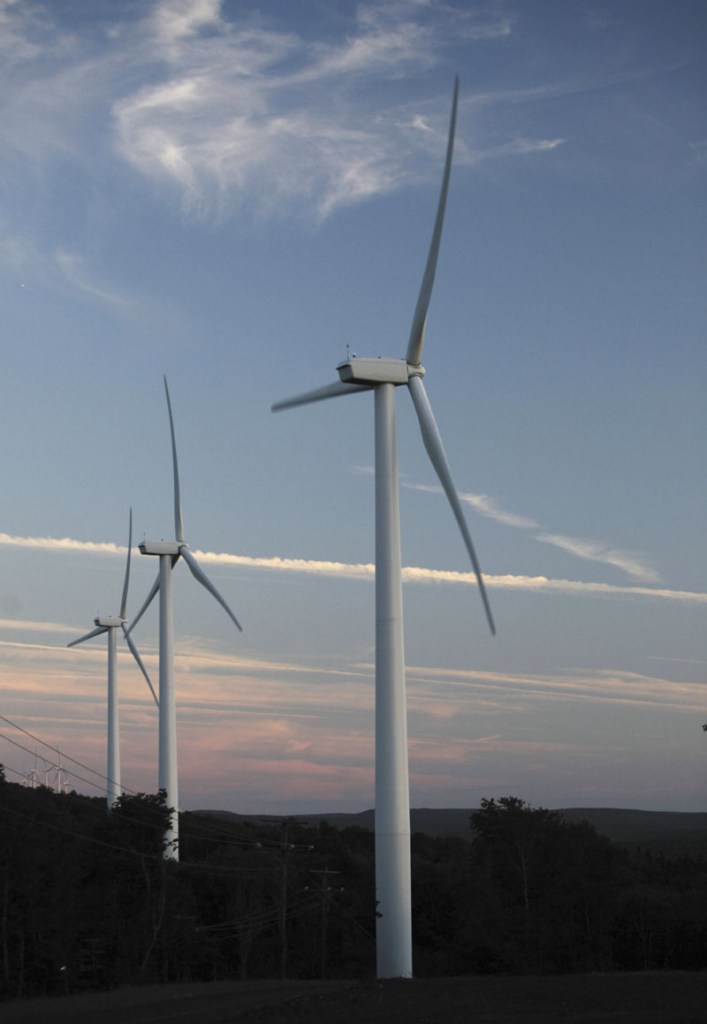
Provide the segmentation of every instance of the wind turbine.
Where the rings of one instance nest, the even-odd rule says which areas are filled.
[[[491,631],[496,630],[479,565],[451,475],[443,444],[422,381],[425,371],[421,364],[425,327],[439,250],[452,158],[458,97],[458,82],[455,78],[445,165],[433,234],[413,319],[405,358],[351,358],[337,366],[340,380],[272,405],[273,411],[368,390],[374,390],[375,426],[375,535],[376,579],[375,760],[375,836],[377,923],[377,977],[412,977],[409,795],[398,480],[395,419],[395,387],[407,385],[418,417],[423,442],[459,526],[472,565]]]
[[[96,628],[83,636],[69,643],[67,647],[73,647],[103,633],[107,633],[108,639],[108,723],[107,746],[107,803],[109,811],[122,794],[121,779],[119,737],[119,710],[116,665],[116,642],[118,629],[122,630],[129,648],[149,686],[156,703],[157,699],[150,679],[136,647],[126,628],[126,611],[130,572],[132,541],[132,510],[130,508],[127,559],[119,616],[100,616],[94,619]]]
[[[141,554],[159,556],[159,573],[144,603],[128,629],[131,633],[159,590],[159,789],[165,791],[168,807],[172,809],[170,824],[166,837],[166,856],[178,861],[178,786],[174,673],[174,657],[172,583],[172,570],[180,558],[185,561],[195,579],[210,592],[223,608],[240,631],[242,627],[224,599],[208,578],[185,541],[180,495],[177,453],[173,417],[166,375],[164,383],[170,427],[172,451],[174,490],[175,541],[144,541],[138,546]]]

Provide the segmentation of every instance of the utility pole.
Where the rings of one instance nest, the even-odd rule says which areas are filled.
[[[287,820],[283,820],[281,824],[282,832],[281,855],[280,900],[279,928],[280,932],[280,978],[285,981],[287,974],[288,947],[287,942],[287,892],[288,870],[288,854],[295,846],[289,842],[289,824]]]
[[[292,819],[282,819],[279,824],[282,831],[282,837],[280,845],[281,856],[280,861],[280,890],[279,913],[280,948],[280,977],[284,980],[287,975],[288,949],[287,934],[288,906],[288,858],[290,853],[295,850],[310,851],[314,848],[308,844],[297,844],[290,842],[289,833],[290,825],[307,824],[303,822],[297,822]]]
[[[333,890],[329,883],[329,876],[340,875],[340,871],[325,869],[311,870],[311,875],[320,876],[320,883],[319,892],[321,899],[321,939],[320,943],[321,959],[320,975],[323,980],[326,976],[328,923],[331,897]],[[337,891],[342,891],[342,887],[338,887]]]

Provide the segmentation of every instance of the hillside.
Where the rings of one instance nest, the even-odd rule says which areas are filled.
[[[707,812],[675,812],[612,808],[569,808],[558,809],[566,820],[572,822],[586,821],[613,842],[632,849],[640,848],[669,856],[707,854]],[[473,838],[470,826],[470,818],[477,808],[416,808],[411,810],[411,831],[439,837],[459,837],[469,840]],[[353,827],[374,829],[374,810],[369,809],[358,813],[295,814],[291,816],[295,821],[313,826],[324,820],[338,829]],[[262,819],[254,815],[241,815],[231,812],[210,810],[203,813],[234,821],[240,820],[255,822]]]

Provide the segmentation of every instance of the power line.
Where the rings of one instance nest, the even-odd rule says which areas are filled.
[[[9,743],[26,752],[37,756],[36,752],[8,736],[4,733],[0,733],[0,738],[4,739]],[[89,779],[86,779],[74,771],[66,773],[72,777],[77,779],[106,793],[106,789]],[[44,756],[39,755],[46,765],[51,765]],[[64,755],[59,752],[59,761],[60,763]]]
[[[87,765],[37,736],[0,713],[0,720],[56,754],[58,758],[72,763],[102,780],[101,784],[88,779],[73,771],[69,772],[73,777],[90,786],[107,796],[110,779],[101,772]],[[242,832],[240,840],[227,834],[225,830],[212,825],[207,821],[203,830],[219,836],[224,844],[271,848],[279,848],[280,842],[255,839]],[[26,752],[36,755],[36,752],[24,747],[1,732],[0,736]],[[123,785],[121,787],[124,794],[135,796],[141,795],[137,791]],[[187,831],[183,837],[203,838],[201,833]]]
[[[105,783],[110,781],[104,774],[67,754],[67,753],[48,743],[5,716],[0,714],[0,720],[27,736],[35,742],[53,751],[57,756],[77,765],[84,770],[103,779]],[[88,783],[99,788],[96,783]]]

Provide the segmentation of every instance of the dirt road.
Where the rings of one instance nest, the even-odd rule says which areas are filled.
[[[556,977],[481,977],[385,982],[255,981],[149,987],[0,1004],[1,1024],[219,1024],[439,1024],[633,1024],[703,1024],[707,1017],[707,974],[668,972],[664,973],[579,975]]]

